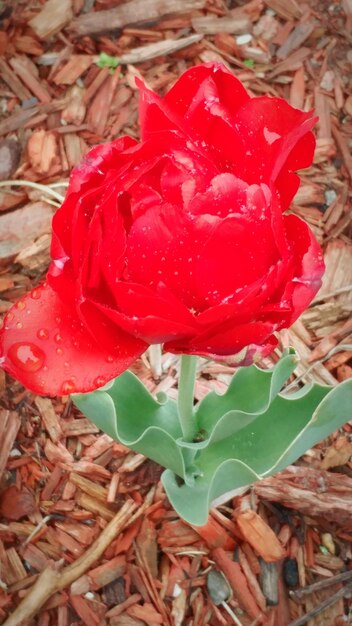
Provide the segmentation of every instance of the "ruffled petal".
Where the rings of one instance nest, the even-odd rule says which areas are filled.
[[[146,344],[116,328],[109,339],[109,348],[96,342],[78,317],[75,309],[72,304],[64,303],[50,287],[46,284],[35,289],[19,301],[5,316],[3,327],[0,332],[0,350],[4,369],[24,384],[27,388],[36,393],[54,396],[80,392],[88,392],[101,386],[127,369],[130,365],[146,348]]]
[[[325,266],[321,248],[309,227],[305,222],[295,215],[284,216],[287,237],[293,256],[293,275],[291,280],[288,280],[282,299],[283,302],[289,300],[292,308],[292,314],[284,327],[290,326],[301,314],[309,305],[321,287]]]
[[[134,222],[127,239],[125,280],[141,284],[155,289],[158,284],[163,282],[187,308],[197,310],[204,307],[204,299],[199,297],[197,283],[195,279],[195,270],[200,254],[218,219],[212,216],[201,216],[194,218],[188,215],[180,207],[164,204],[148,211]]]
[[[216,305],[238,293],[244,288],[267,274],[272,266],[279,262],[279,255],[272,225],[272,215],[270,203],[271,195],[267,199],[261,187],[253,185],[247,189],[246,203],[242,208],[244,214],[233,214],[219,221],[202,247],[196,266],[195,280],[199,294],[210,307]]]
[[[240,158],[234,154],[234,170],[237,176],[250,183],[264,182],[272,186],[280,175],[280,191],[284,186],[287,180],[290,187],[287,197],[291,197],[292,191],[296,190],[296,180],[287,176],[291,171],[307,167],[312,161],[315,142],[311,130],[317,119],[313,117],[312,112],[306,113],[293,108],[283,99],[265,97],[251,98],[237,113],[235,123],[238,134],[242,139],[243,152]],[[287,200],[283,195],[283,210],[287,208],[286,204]]]
[[[65,257],[72,257],[73,252],[78,249],[77,242],[77,235],[80,241],[84,238],[96,200],[106,184],[106,175],[111,169],[115,170],[127,160],[120,157],[121,153],[139,144],[132,137],[124,136],[115,141],[94,147],[87,153],[81,163],[73,169],[64,202],[53,218],[53,234],[51,248],[51,255],[53,259],[61,259]]]
[[[237,110],[248,100],[249,96],[241,83],[224,65],[211,63],[194,67],[184,72],[163,99],[159,97],[145,87],[141,81],[137,82],[140,92],[140,112],[142,139],[155,132],[166,129],[181,129],[188,135],[192,135],[192,129],[197,136],[204,136],[216,117],[221,118],[230,124]]]
[[[224,218],[233,213],[244,213],[246,209],[247,194],[248,184],[237,178],[232,173],[223,173],[216,176],[211,180],[210,187],[203,193],[198,192],[188,204],[188,211],[194,215],[209,214]]]
[[[178,353],[206,355],[212,356],[217,355],[224,356],[229,355],[233,355],[240,352],[245,348],[252,345],[260,346],[267,343],[272,343],[271,337],[276,328],[272,323],[259,321],[257,322],[249,322],[245,324],[235,324],[226,331],[221,331],[219,328],[217,333],[203,333],[193,338],[188,342],[176,341],[167,342],[165,345],[165,350]]]
[[[172,292],[160,283],[153,288],[130,282],[116,282],[113,292],[115,301],[113,306],[109,307],[101,302],[90,302],[93,306],[121,328],[149,343],[162,343],[177,336],[183,338],[192,336],[197,328],[194,317],[182,302],[176,298]]]

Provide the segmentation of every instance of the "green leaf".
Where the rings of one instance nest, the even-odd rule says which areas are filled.
[[[175,441],[182,436],[178,420],[176,403],[164,395],[160,401],[154,399],[145,387],[133,373],[127,371],[104,387],[91,393],[72,395],[72,399],[78,408],[102,430],[131,449],[143,454],[164,466],[168,467],[181,477],[186,477],[186,472],[182,450]]]
[[[248,485],[257,481],[260,477],[249,467],[240,461],[234,459],[230,459],[221,463],[213,476],[210,469],[202,476],[195,479],[194,485],[180,484],[173,472],[168,469],[163,472],[161,479],[165,490],[170,502],[179,515],[188,522],[195,525],[203,525],[207,522],[209,509],[211,502],[221,495],[241,486]]]
[[[156,400],[132,372],[126,372],[104,387],[92,393],[73,395],[74,403],[104,431],[128,447],[149,457],[167,468],[161,477],[169,499],[179,515],[194,525],[205,524],[211,503],[228,492],[241,489],[253,482],[280,470],[296,460],[307,450],[350,419],[352,400],[352,380],[348,380],[334,388],[310,384],[293,394],[279,392],[296,366],[296,354],[290,351],[268,372],[255,366],[239,369],[225,394],[210,393],[196,406],[195,417],[202,441],[184,442],[179,422],[176,402],[161,393]]]
[[[217,441],[200,450],[196,458],[196,462],[201,474],[194,482],[194,487],[174,482],[169,471],[164,472],[162,479],[167,494],[176,511],[189,522],[196,525],[204,525],[207,520],[207,513],[212,501],[228,491],[244,487],[257,479],[277,472],[296,460],[308,449],[323,439],[350,419],[352,400],[352,380],[348,380],[331,390],[327,387],[312,385],[293,397],[280,395],[276,397],[267,409],[254,420],[229,438]]]
[[[102,68],[107,67],[112,69],[116,69],[118,67],[119,63],[119,59],[120,58],[111,56],[104,52],[101,52],[98,61],[95,62],[97,66]]]
[[[294,370],[297,364],[297,360],[294,350],[290,352],[282,358],[272,370],[263,370],[254,365],[249,367],[240,368],[234,376],[225,394],[221,395],[211,391],[198,405],[195,414],[200,432],[207,433],[207,437],[203,436],[203,442],[198,445],[198,449],[203,448],[218,441],[229,437],[256,419],[258,415],[266,410]],[[194,443],[181,442],[183,446],[194,448]]]

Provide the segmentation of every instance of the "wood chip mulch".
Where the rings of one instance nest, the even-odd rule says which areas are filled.
[[[207,526],[194,529],[178,518],[162,492],[159,467],[111,440],[74,409],[69,399],[35,397],[0,371],[0,621],[5,626],[32,624],[40,626],[158,626],[213,626],[266,624],[270,626],[340,626],[351,623],[352,559],[352,422],[342,428],[280,474],[256,484],[249,493],[211,511]],[[0,314],[40,281],[48,266],[51,217],[59,204],[70,172],[91,146],[126,133],[138,138],[136,75],[162,94],[189,65],[218,59],[229,65],[251,93],[285,97],[293,106],[316,110],[319,116],[315,162],[305,173],[291,210],[308,221],[324,248],[327,269],[322,290],[295,326],[281,336],[282,346],[293,345],[302,357],[296,371],[297,380],[333,384],[352,376],[352,231],[351,192],[352,166],[352,0],[128,0],[4,0],[0,10]],[[147,355],[134,366],[151,391],[177,392],[177,357],[164,354],[161,375],[153,370]],[[201,361],[196,390],[198,400],[211,389],[224,390],[234,369],[229,366]],[[103,52],[117,59],[115,71],[97,64]]]

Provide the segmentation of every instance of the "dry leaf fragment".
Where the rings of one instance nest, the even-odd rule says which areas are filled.
[[[21,153],[21,149],[20,145],[17,140],[13,138],[10,138],[0,141],[0,180],[6,180],[11,176],[18,166],[20,158]]]
[[[343,442],[339,443],[339,439],[334,446],[329,447],[327,452],[320,466],[321,468],[326,470],[333,467],[343,466],[348,462],[352,455],[352,442],[349,442],[346,438],[342,437]]]
[[[49,233],[51,229],[51,221],[53,213],[52,207],[43,202],[35,202],[24,207],[0,216],[0,262],[5,261],[19,253],[27,246],[44,233]]]
[[[45,39],[59,32],[73,17],[71,0],[60,0],[60,3],[55,0],[47,0],[42,9],[36,16],[29,21],[29,24],[40,39]]]
[[[33,169],[40,174],[47,174],[56,158],[57,154],[57,146],[55,134],[53,132],[42,130],[34,131],[28,141],[27,147],[28,157]]]
[[[24,487],[20,492],[15,485],[11,485],[1,494],[0,501],[0,515],[8,519],[17,521],[18,520],[33,513],[36,509],[34,495]]]

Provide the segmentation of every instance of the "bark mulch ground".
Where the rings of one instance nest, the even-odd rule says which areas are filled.
[[[278,476],[257,483],[250,492],[212,511],[207,526],[194,529],[179,519],[170,506],[159,483],[161,468],[113,441],[77,412],[67,397],[54,400],[35,396],[0,372],[0,623],[7,626],[31,623],[40,626],[98,625],[117,626],[223,626],[234,624],[341,626],[350,623],[352,511],[351,423],[339,430]],[[352,173],[352,0],[226,0],[4,0],[0,6],[0,314],[40,281],[49,263],[50,223],[72,169],[91,146],[126,133],[138,138],[136,75],[162,94],[189,65],[217,59],[229,65],[253,95],[267,94],[283,96],[294,106],[318,111],[317,148],[313,166],[305,171],[291,210],[308,221],[324,248],[327,269],[322,290],[295,326],[281,336],[281,346],[293,345],[302,357],[296,371],[296,380],[334,384],[352,375],[352,243],[351,183]],[[161,373],[153,370],[147,355],[134,368],[152,391],[177,392],[178,359],[165,353]],[[196,393],[199,399],[211,389],[224,390],[234,369],[228,365],[203,362],[200,367]],[[113,58],[99,63],[103,52]]]

